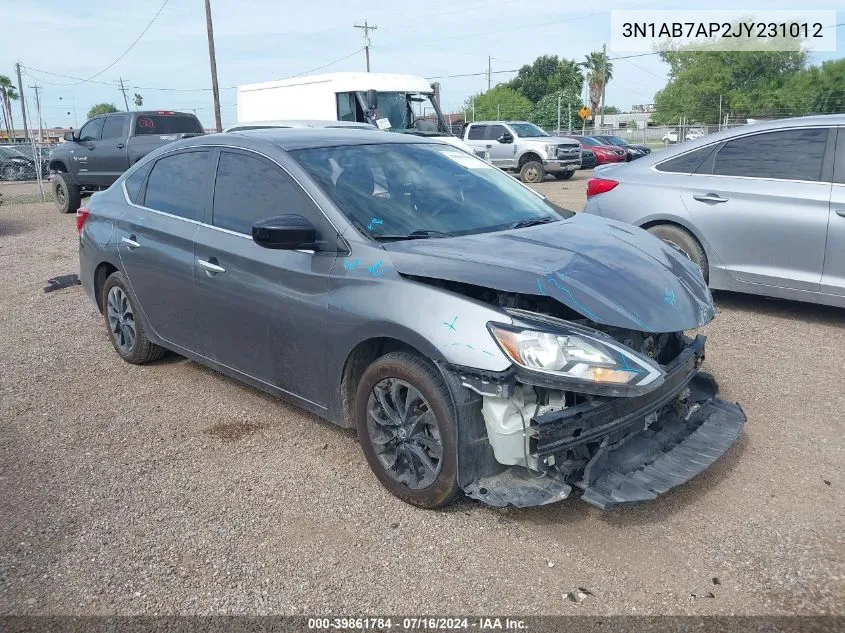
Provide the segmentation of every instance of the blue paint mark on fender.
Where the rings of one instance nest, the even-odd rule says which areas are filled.
[[[358,258],[352,260],[346,259],[344,262],[344,266],[347,270],[352,271],[359,265],[360,261]]]
[[[455,323],[456,323],[458,316],[455,316],[453,320],[450,322],[445,322],[443,323],[446,327],[452,331],[456,331]]]
[[[384,270],[382,267],[382,260],[380,260],[368,268],[370,275],[374,277],[381,276],[384,274]]]

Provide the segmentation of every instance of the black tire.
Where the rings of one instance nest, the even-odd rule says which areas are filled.
[[[13,166],[9,165],[9,166],[4,167],[0,173],[0,179],[7,181],[14,181],[16,178],[17,170]]]
[[[63,172],[59,172],[54,175],[52,185],[55,203],[57,210],[61,213],[74,213],[81,207],[81,196],[79,186],[72,183],[67,173]]]
[[[106,280],[101,294],[102,300],[101,309],[110,340],[115,350],[124,361],[133,364],[143,364],[160,359],[167,350],[149,341],[146,334],[146,324],[138,307],[137,300],[132,293],[126,280],[121,272],[114,272]],[[121,294],[127,302],[131,319],[131,328],[134,332],[131,345],[122,345],[121,341],[126,339],[123,334],[130,325],[130,318],[120,317],[121,332],[117,332],[112,319],[114,315],[110,302],[113,298],[112,289],[117,289],[114,295]]]
[[[520,169],[520,178],[523,183],[541,183],[545,178],[546,172],[541,162],[532,160],[525,162]]]
[[[570,180],[575,172],[573,169],[573,171],[561,172],[557,172],[552,175],[558,180]]]
[[[396,497],[410,504],[423,508],[439,508],[452,503],[462,493],[457,481],[457,433],[454,407],[446,383],[435,367],[419,356],[408,352],[393,352],[380,357],[365,370],[357,389],[354,409],[359,440],[368,464],[384,487]],[[412,487],[398,479],[401,473],[383,463],[376,450],[373,434],[384,433],[386,426],[380,425],[370,415],[370,407],[374,406],[377,412],[386,412],[376,395],[375,388],[386,384],[392,385],[404,383],[417,390],[424,400],[424,404],[433,415],[436,428],[428,426],[429,433],[424,435],[425,429],[412,433],[400,435],[402,424],[388,428],[399,429],[392,438],[382,442],[385,452],[396,450],[394,466],[406,466],[411,457],[410,451],[406,455],[399,455],[406,443],[419,450],[420,446],[412,441],[422,434],[426,443],[439,443],[441,450],[436,477],[424,487]],[[406,389],[406,409],[410,395]],[[439,438],[430,434],[436,429]],[[422,411],[422,407],[415,407],[414,412]],[[394,419],[385,413],[389,421]],[[426,419],[418,415],[415,419]],[[415,475],[418,468],[414,465]]]
[[[695,263],[701,268],[705,281],[709,283],[709,266],[705,251],[698,240],[693,235],[683,228],[674,225],[663,224],[650,227],[647,231],[666,242],[679,248]]]

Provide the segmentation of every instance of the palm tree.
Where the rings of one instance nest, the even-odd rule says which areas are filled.
[[[612,78],[613,74],[613,64],[607,61],[606,53],[599,51],[595,51],[585,56],[585,61],[581,64],[587,71],[587,80],[589,88],[589,98],[591,105],[591,109],[596,113],[601,103],[602,113],[602,124],[603,122],[604,98],[606,86]]]
[[[14,142],[13,136],[14,132],[13,113],[12,115],[11,101],[19,98],[12,82],[8,76],[0,75],[0,99],[2,99],[9,142]]]

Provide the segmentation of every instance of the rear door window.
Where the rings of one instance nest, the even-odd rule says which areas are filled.
[[[139,168],[125,179],[124,183],[129,199],[134,203],[139,203],[141,190],[153,163],[152,161]]]
[[[806,128],[775,131],[752,135],[729,141],[716,154],[712,173],[717,175],[738,176],[757,178],[814,181],[820,181],[829,128]]]
[[[468,137],[469,140],[483,140],[487,126],[483,125],[472,125],[469,130]]]
[[[201,220],[210,183],[209,165],[211,153],[205,150],[178,153],[163,157],[155,162],[148,179],[144,200],[144,206],[191,220]]]
[[[712,145],[689,152],[662,162],[655,165],[655,169],[662,172],[679,173],[691,174],[697,171],[715,149],[718,145]]]
[[[202,134],[204,131],[197,118],[190,116],[158,115],[138,115],[135,120],[134,135],[156,135],[185,133]]]

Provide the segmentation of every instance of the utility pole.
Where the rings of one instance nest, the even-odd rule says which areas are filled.
[[[488,67],[487,71],[488,87],[488,92],[491,88],[491,77],[492,73],[491,62],[492,57],[488,55]]]
[[[24,130],[24,134],[26,138],[28,131],[28,129],[26,113],[25,98],[21,76],[20,63],[15,64],[18,83],[18,89],[20,97],[20,102],[22,114]],[[12,134],[14,135],[14,130],[12,130]]]
[[[222,130],[219,93],[217,74],[216,61],[210,0],[205,0],[205,5],[208,43],[211,74],[215,119],[215,129],[218,133]]]
[[[40,97],[39,92],[40,86],[36,85],[28,86],[33,89],[35,94],[37,117],[38,117],[39,133],[39,142],[43,143],[43,128],[40,105]]]
[[[359,28],[363,30],[364,45],[366,58],[366,71],[370,73],[370,56],[369,52],[371,43],[370,45],[369,30],[377,30],[378,26],[370,26],[365,18],[363,25],[355,24],[353,28]]]
[[[120,84],[120,89],[123,95],[125,104],[125,111],[129,111],[128,101],[122,78],[122,76],[119,80]]]

